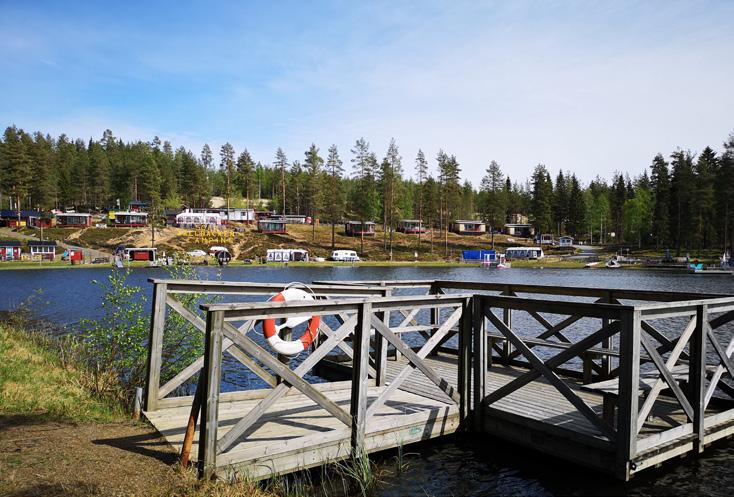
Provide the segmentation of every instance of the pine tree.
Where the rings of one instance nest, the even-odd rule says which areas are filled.
[[[367,221],[372,221],[376,217],[379,204],[376,182],[377,159],[374,153],[370,152],[369,145],[364,138],[360,138],[356,142],[354,147],[351,151],[353,155],[351,160],[353,167],[354,188],[352,192],[352,203],[362,225]],[[360,236],[360,253],[364,254],[364,236]]]
[[[655,239],[657,249],[668,242],[670,225],[669,217],[670,213],[670,176],[668,164],[661,154],[657,154],[653,160],[651,167],[651,175],[650,180],[653,199],[653,235]]]
[[[586,224],[585,217],[586,212],[585,197],[575,174],[571,174],[568,191],[568,217],[566,227],[566,231],[578,239],[583,232]]]
[[[211,170],[213,167],[213,154],[211,149],[209,145],[205,143],[202,148],[200,156],[200,161],[203,166],[206,170]]]
[[[382,191],[383,227],[385,249],[387,250],[387,235],[389,231],[390,254],[392,255],[393,232],[400,214],[399,202],[396,200],[402,195],[402,159],[394,139],[391,139],[386,156],[383,161],[380,173],[380,183]]]
[[[326,211],[328,220],[331,224],[331,249],[335,250],[335,224],[341,220],[344,214],[345,202],[342,177],[344,173],[343,163],[340,159],[336,145],[332,145],[329,149],[326,165],[327,174],[326,185],[326,193],[328,201],[326,204]]]
[[[481,183],[481,188],[482,198],[481,209],[483,220],[488,223],[492,234],[503,225],[507,216],[508,197],[506,192],[507,180],[501,170],[500,166],[496,161],[492,160],[486,170]]]
[[[538,235],[549,232],[553,224],[552,208],[553,196],[553,189],[549,174],[545,166],[539,163],[535,168],[532,177],[532,190],[531,211]]]
[[[13,126],[6,128],[3,139],[4,142],[1,167],[2,172],[2,189],[15,200],[15,208],[18,212],[18,221],[20,221],[20,212],[22,209],[22,203],[28,194],[31,181],[32,163],[22,143],[22,135],[25,133]]]
[[[734,247],[734,132],[724,144],[724,150],[720,158],[717,170],[715,174],[716,180],[715,184],[716,208],[716,229],[722,238],[723,243],[722,245],[723,251],[732,254]]]
[[[306,171],[306,201],[308,211],[311,217],[312,227],[312,239],[315,240],[315,228],[317,220],[317,216],[322,212],[324,199],[323,194],[323,169],[324,160],[319,154],[319,149],[316,145],[312,143],[309,149],[305,153],[305,158],[304,162]]]
[[[629,197],[627,187],[624,176],[620,173],[614,175],[615,177],[611,194],[611,212],[616,240],[622,242],[624,237],[624,225],[623,208],[626,201]]]
[[[715,191],[715,174],[718,167],[718,159],[714,151],[710,147],[706,147],[698,158],[694,170],[695,178],[695,200],[694,205],[695,211],[691,214],[695,216],[696,230],[696,244],[699,251],[715,245],[716,241],[716,233],[714,229],[714,219],[716,214]]]
[[[449,156],[441,149],[437,156],[438,171],[442,197],[441,222],[444,234],[445,257],[448,257],[448,230],[451,220],[457,212],[461,200],[459,179],[460,181],[460,169],[459,164],[454,155]]]
[[[276,156],[274,164],[275,168],[280,171],[280,190],[282,195],[280,199],[280,204],[283,220],[285,220],[286,212],[286,169],[288,166],[288,162],[287,157],[283,150],[279,147],[276,152]]]
[[[553,193],[553,216],[557,234],[559,237],[563,234],[565,224],[569,216],[569,194],[566,179],[562,171],[559,172],[556,179],[555,187]]]
[[[423,223],[423,187],[428,174],[428,163],[422,150],[419,148],[415,161],[415,165],[418,193],[417,197],[418,201],[418,219]],[[421,230],[418,231],[418,244],[420,247],[421,239]]]
[[[246,148],[238,157],[236,165],[237,171],[238,186],[241,194],[246,200],[246,207],[251,209],[251,199],[254,193],[255,183],[255,164],[248,150]]]
[[[674,242],[676,247],[676,255],[680,256],[683,246],[687,252],[690,248],[692,225],[693,200],[694,190],[693,158],[690,152],[678,150],[671,155],[672,174],[671,181],[671,212],[670,216],[671,222],[671,238]]]

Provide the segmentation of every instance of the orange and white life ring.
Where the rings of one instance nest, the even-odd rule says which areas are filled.
[[[296,355],[303,351],[308,349],[318,335],[318,331],[320,324],[320,316],[292,316],[279,325],[276,325],[275,319],[267,319],[263,321],[263,333],[269,345],[278,353],[291,356]],[[270,302],[288,302],[308,300],[314,300],[313,295],[299,288],[287,288],[271,298]],[[293,328],[308,321],[308,327],[305,333],[297,340],[289,341],[285,341],[280,337],[278,332],[283,328]]]

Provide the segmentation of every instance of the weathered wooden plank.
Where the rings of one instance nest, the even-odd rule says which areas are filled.
[[[500,296],[483,296],[476,296],[482,299],[484,307],[488,307],[504,309],[524,310],[532,310],[536,312],[544,312],[567,315],[581,315],[587,317],[618,319],[620,312],[626,309],[631,309],[632,307],[612,304],[559,301],[555,300],[525,299],[520,297]]]
[[[485,325],[485,319],[483,314],[480,300],[476,298],[472,298],[472,316],[473,378],[473,411],[474,421],[473,426],[476,431],[480,430],[484,414],[483,401],[487,394],[487,373],[489,354],[491,355],[491,350],[487,350],[487,343]]]
[[[357,323],[354,333],[354,356],[352,374],[352,384],[350,404],[351,452],[353,458],[361,458],[367,453],[364,446],[367,420],[367,389],[366,382],[368,374],[367,368],[369,359],[369,345],[371,325],[371,321],[376,318],[373,314],[371,303],[364,303],[359,307]]]
[[[472,354],[473,298],[467,298],[461,309],[461,315],[458,350],[457,386],[459,391],[460,401],[460,416],[462,423],[466,422],[470,412],[471,406],[471,386]]]
[[[635,310],[622,312],[620,319],[620,351],[618,416],[616,468],[615,472],[617,476],[625,481],[629,479],[631,464],[637,452],[637,423],[639,371],[641,327],[641,313]]]
[[[224,316],[222,312],[214,312],[207,315],[205,342],[205,362],[203,370],[204,379],[201,383],[203,390],[202,394],[201,425],[199,441],[198,472],[201,477],[210,478],[214,475],[216,468],[219,397],[221,380],[221,365]]]
[[[156,409],[158,404],[162,361],[163,336],[165,327],[166,309],[167,283],[158,283],[154,285],[151,319],[151,324],[148,345],[148,352],[145,411],[152,411]]]
[[[690,342],[690,353],[691,359],[689,367],[689,380],[691,395],[690,401],[693,409],[693,430],[696,437],[693,450],[699,453],[703,452],[705,432],[704,422],[706,405],[705,401],[706,385],[706,333],[708,329],[708,312],[705,304],[697,307],[696,320],[696,328]]]

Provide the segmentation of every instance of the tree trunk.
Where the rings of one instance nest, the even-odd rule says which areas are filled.
[[[332,219],[331,226],[331,246],[332,252],[335,248],[335,224],[333,220]]]

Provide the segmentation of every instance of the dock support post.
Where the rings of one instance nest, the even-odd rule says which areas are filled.
[[[219,397],[220,391],[224,311],[207,312],[204,364],[201,374],[205,375],[200,385],[204,387],[202,392],[201,419],[198,454],[198,472],[200,477],[207,479],[213,477],[216,471],[217,441]]]
[[[439,326],[440,316],[440,309],[435,307],[431,307],[429,311],[429,323],[431,328],[430,335],[433,335]],[[437,295],[440,293],[439,288],[434,282],[429,289],[429,295]],[[431,351],[429,355],[436,356],[438,353],[438,346],[435,349]]]
[[[472,311],[473,383],[473,409],[472,413],[473,421],[473,426],[476,431],[482,431],[484,398],[486,397],[486,388],[487,362],[492,351],[487,346],[487,340],[485,328],[485,320],[483,312],[483,302],[481,296],[475,295],[472,299]]]
[[[138,421],[141,416],[142,405],[143,399],[143,389],[140,387],[136,387],[135,392],[133,404],[133,414],[132,416],[133,420]]]
[[[620,326],[619,404],[618,405],[616,446],[617,450],[616,463],[616,474],[625,481],[629,480],[630,470],[634,468],[634,458],[636,454],[638,403],[641,316],[640,311],[632,310],[621,313]]]
[[[163,335],[165,327],[166,311],[167,283],[155,283],[154,286],[152,306],[147,367],[145,411],[155,411],[158,407],[161,368],[162,362]]]
[[[612,366],[611,357],[605,354],[601,355],[601,379],[607,379],[611,377]],[[610,336],[602,341],[602,348],[609,349],[613,343]],[[604,303],[613,303],[613,296],[611,291],[607,291],[605,294]],[[605,318],[601,322],[602,328],[604,328],[609,325],[609,319]]]
[[[690,362],[689,367],[690,403],[694,410],[693,429],[696,436],[694,443],[694,452],[701,453],[704,449],[704,443],[705,431],[704,427],[706,382],[706,340],[708,317],[708,310],[706,305],[698,305],[696,315],[696,327],[690,342]]]
[[[375,370],[376,374],[375,381],[376,386],[384,386],[386,381],[387,365],[387,342],[383,336],[379,333],[376,333],[374,346],[375,354]],[[384,311],[377,314],[377,316],[389,329],[390,325],[390,311]],[[387,297],[391,295],[391,289],[386,289],[383,293],[383,297]]]
[[[358,321],[354,331],[353,350],[353,360],[350,408],[351,422],[351,454],[353,458],[360,458],[366,454],[365,440],[368,379],[369,349],[372,309],[372,304],[368,302],[360,304],[358,315]]]
[[[471,394],[471,375],[472,361],[471,357],[472,339],[473,313],[473,298],[465,298],[462,307],[462,312],[460,324],[458,343],[458,379],[457,384],[460,397],[460,423],[464,425],[470,413],[472,395]]]
[[[507,339],[502,342],[504,360],[504,364],[509,365],[512,352],[512,343]],[[503,311],[503,318],[502,322],[508,327],[506,328],[512,329],[512,310],[506,307]],[[510,296],[514,295],[511,286],[508,285],[502,295]]]

